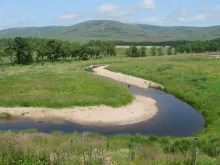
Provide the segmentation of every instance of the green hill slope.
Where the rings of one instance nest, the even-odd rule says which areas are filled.
[[[16,28],[7,29],[0,31],[0,37],[14,37],[18,36],[25,37],[42,37],[60,39],[64,40],[73,41],[85,42],[92,39],[108,40],[121,41],[138,41],[136,42],[145,41],[157,41],[180,40],[203,40],[212,39],[220,37],[220,26],[206,27],[183,27],[185,26],[168,27],[158,26],[142,24],[131,24],[123,23],[115,21],[107,20],[96,20],[92,21],[88,21],[84,22],[71,26],[58,26],[38,27]]]

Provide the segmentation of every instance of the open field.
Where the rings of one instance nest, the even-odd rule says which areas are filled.
[[[160,138],[152,136],[145,136],[145,137],[138,135],[134,136],[124,135],[111,136],[108,143],[108,137],[101,136],[93,133],[85,134],[74,133],[72,134],[63,134],[59,132],[55,132],[50,134],[36,133],[32,131],[14,132],[0,132],[0,152],[3,156],[0,157],[0,165],[11,165],[11,162],[14,162],[13,165],[28,164],[51,165],[49,164],[60,165],[72,164],[77,165],[87,164],[96,165],[120,165],[124,164],[143,165],[192,165],[191,154],[193,146],[193,139],[191,138],[180,139],[170,138]],[[197,161],[197,165],[218,165],[220,162],[220,157],[211,157],[200,152]],[[133,162],[131,159],[132,152],[135,152],[135,156]],[[199,144],[202,146],[206,145],[206,141],[203,141]]]
[[[14,116],[23,118],[24,117],[38,120],[56,118],[66,121],[70,121],[82,124],[88,125],[100,125],[107,124],[125,125],[137,123],[148,120],[152,118],[157,114],[158,110],[157,106],[157,102],[151,98],[135,95],[135,98],[131,104],[122,107],[116,108],[100,105],[96,106],[76,107],[72,107],[60,109],[54,109],[35,107],[29,107],[29,108],[17,106],[16,108],[12,108],[0,107],[0,113],[4,116],[6,112]],[[111,72],[105,69],[108,66],[100,66],[93,69],[92,65],[91,68],[95,72],[93,76],[98,75],[113,79],[117,81],[124,82],[124,83],[129,82],[129,84],[138,86],[143,88],[147,88],[151,85],[157,86],[152,82],[118,73]],[[27,98],[27,100],[34,95],[32,92]],[[75,92],[70,89],[69,93],[70,92]],[[61,92],[59,96],[63,97]],[[33,85],[34,89],[36,85]],[[107,88],[105,92],[108,92]]]
[[[28,132],[14,132],[8,131],[0,133],[0,161],[0,165],[6,165],[12,162],[20,162],[24,164],[48,164],[52,161],[56,164],[66,164],[70,163],[81,164],[129,164],[131,152],[136,152],[135,159],[132,163],[137,165],[148,164],[156,165],[160,164],[169,165],[191,165],[191,155],[194,143],[192,142],[196,136],[199,138],[198,146],[199,150],[197,165],[218,165],[220,162],[220,112],[220,90],[219,86],[220,78],[220,59],[208,60],[208,54],[188,54],[190,55],[167,56],[139,58],[108,58],[97,60],[93,60],[86,62],[56,63],[52,64],[25,66],[20,67],[16,66],[12,67],[4,66],[0,76],[0,81],[4,90],[5,86],[10,87],[3,79],[10,80],[9,83],[15,82],[20,74],[24,85],[29,85],[24,83],[28,79],[24,74],[33,78],[36,76],[44,76],[48,74],[56,80],[65,84],[72,75],[76,75],[70,80],[80,81],[76,84],[84,88],[88,86],[93,89],[97,86],[98,95],[95,91],[88,93],[82,93],[82,95],[89,94],[97,97],[101,96],[102,104],[117,106],[129,103],[132,99],[129,92],[118,84],[110,80],[98,77],[92,78],[91,74],[81,70],[86,66],[101,63],[110,64],[109,69],[153,81],[163,85],[166,91],[171,93],[194,106],[198,111],[202,113],[206,120],[205,128],[199,133],[191,137],[183,138],[144,136],[136,135],[132,137],[128,135],[119,135],[110,137],[109,149],[107,149],[108,143],[107,137],[94,134],[63,134],[59,133],[47,134]],[[106,88],[114,90],[113,94],[104,95],[106,100],[110,97],[116,98],[115,102],[106,102],[103,98],[103,92]],[[121,92],[121,96],[119,97],[114,94],[117,87],[117,92]],[[100,102],[90,102],[85,105],[92,105],[101,103]],[[13,98],[14,95],[8,95],[8,98]],[[85,85],[81,86],[85,80],[87,80]],[[126,96],[127,100],[120,98]],[[22,85],[17,89],[23,89]],[[70,104],[61,104],[66,106]],[[37,91],[41,90],[38,87]]]
[[[129,48],[131,46],[121,46],[117,45],[116,48]],[[148,49],[152,48],[154,46],[143,46],[144,47]],[[138,48],[141,47],[141,46],[137,46]],[[157,47],[159,47],[158,45]]]
[[[46,64],[43,66],[39,65],[25,66],[20,67],[18,66],[14,66],[4,67],[3,71],[0,71],[0,103],[1,107],[37,107],[60,108],[78,106],[86,106],[101,105],[101,104],[109,106],[117,107],[128,104],[132,101],[132,96],[129,91],[118,83],[107,80],[103,78],[92,75],[83,70],[84,66],[88,64],[79,61],[72,63],[66,63]],[[107,92],[106,89],[110,89]]]

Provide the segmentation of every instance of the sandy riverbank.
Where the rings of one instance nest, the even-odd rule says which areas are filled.
[[[51,118],[57,118],[74,122],[82,124],[97,125],[104,125],[108,124],[121,125],[125,125],[137,123],[147,120],[153,117],[157,114],[158,109],[156,105],[156,101],[151,98],[142,96],[135,96],[134,101],[129,105],[122,107],[118,108],[114,108],[105,106],[77,107],[69,108],[58,109],[44,108],[36,108],[32,107],[24,108],[20,107],[14,108],[0,108],[0,113],[7,112],[13,115],[18,116],[25,117],[38,120],[42,119]],[[106,66],[99,66],[101,67],[94,68],[95,74],[107,77],[119,81],[127,83],[141,87],[148,88],[150,83],[152,82],[119,73],[112,72],[105,69]]]
[[[121,73],[114,72],[104,69],[108,67],[108,65],[104,65],[102,66],[96,67],[93,69],[94,73],[95,74],[106,77],[119,81],[125,83],[132,85],[134,85],[141,88],[147,88],[152,87],[159,88],[163,88],[163,87],[151,81],[146,80],[132,76],[123,74]],[[91,67],[93,67],[92,65]]]

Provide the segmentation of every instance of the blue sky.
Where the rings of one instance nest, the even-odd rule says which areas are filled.
[[[66,25],[72,25],[87,20],[108,19],[131,23],[151,24],[165,26],[176,26],[180,25],[189,26],[207,26],[220,25],[220,0],[0,0],[0,29],[15,27],[34,26]]]

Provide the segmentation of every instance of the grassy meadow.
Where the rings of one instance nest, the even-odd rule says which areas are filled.
[[[78,165],[86,164],[91,165],[130,165],[128,164],[137,165],[192,165],[192,160],[193,138],[166,138],[168,137],[161,138],[153,136],[142,136],[138,135],[134,136],[126,135],[120,135],[112,136],[109,138],[92,133],[86,134],[80,134],[76,132],[71,134],[64,134],[60,132],[55,132],[48,134],[39,133],[29,130],[31,131],[15,132],[0,132],[0,165],[18,165],[23,164],[28,165],[32,164],[41,165],[65,165],[69,164]],[[218,165],[220,162],[220,157],[212,156],[210,151],[209,155],[200,151],[197,161],[197,165]],[[206,141],[202,141],[199,145],[204,147],[202,149],[210,150],[209,149]],[[131,156],[133,152],[136,155]]]
[[[88,63],[77,61],[79,62],[63,63],[55,63],[53,64],[47,63],[43,66],[39,64],[38,65],[24,66],[11,66],[5,67],[0,73],[0,107],[40,107],[59,108],[77,106],[84,106],[101,105],[101,104],[109,106],[117,107],[128,104],[132,101],[132,95],[126,88],[122,86],[118,83],[112,81],[101,77],[95,76],[83,70]]]
[[[216,136],[220,137],[220,131],[219,127],[220,123],[220,88],[219,84],[220,80],[220,59],[210,60],[206,54],[198,54],[196,55],[185,55],[173,56],[153,57],[149,57],[141,60],[134,63],[128,62],[117,64],[112,64],[109,68],[110,70],[120,72],[150,80],[157,82],[163,85],[168,93],[171,93],[192,105],[203,115],[206,120],[206,128],[199,134],[207,136]]]
[[[94,76],[82,69],[88,65],[101,63],[110,64],[109,70],[120,72],[154,81],[164,85],[166,91],[189,103],[199,111],[204,117],[206,121],[205,127],[201,132],[196,134],[191,137],[183,138],[147,136],[136,135],[132,136],[128,135],[119,135],[111,136],[108,144],[108,137],[95,134],[94,133],[82,134],[77,133],[67,134],[56,132],[49,134],[38,133],[33,130],[28,131],[14,132],[10,131],[0,132],[0,165],[7,165],[52,164],[86,164],[97,165],[105,164],[120,165],[124,164],[145,165],[192,165],[192,153],[194,146],[194,138],[198,136],[198,154],[197,165],[216,165],[220,164],[220,72],[220,59],[212,60],[208,59],[208,53],[203,54],[194,54],[170,56],[160,56],[140,58],[123,58],[119,57],[98,59],[84,62],[80,61],[70,62],[57,62],[53,64],[44,63],[44,65],[36,64],[29,66],[2,66],[0,73],[0,106],[41,106],[58,108],[79,105],[85,106],[103,104],[113,106],[118,106],[127,104],[132,101],[132,96],[127,89],[117,83],[105,78]],[[135,159],[131,160],[132,151],[135,152]]]

